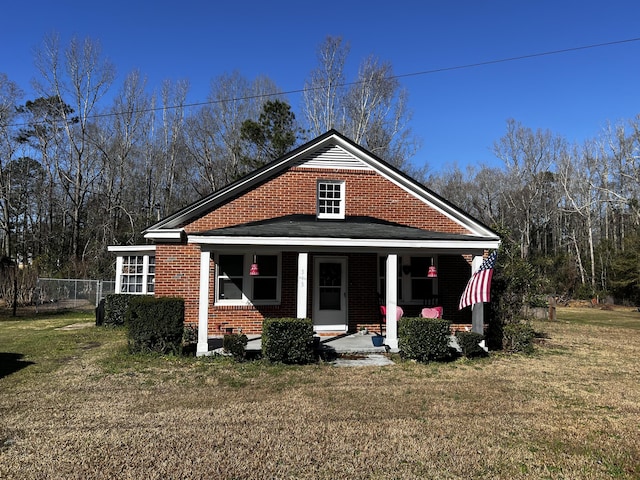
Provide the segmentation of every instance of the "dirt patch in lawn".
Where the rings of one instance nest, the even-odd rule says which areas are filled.
[[[95,322],[82,322],[80,323],[76,323],[62,327],[55,329],[58,330],[68,331],[71,330],[77,330],[91,327],[95,326]]]

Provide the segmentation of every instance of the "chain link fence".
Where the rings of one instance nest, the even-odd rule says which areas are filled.
[[[106,295],[115,293],[115,281],[74,279],[64,279],[38,278],[36,284],[33,300],[37,307],[44,308],[50,307],[54,309],[73,308],[90,308],[97,307],[101,299],[105,298]]]

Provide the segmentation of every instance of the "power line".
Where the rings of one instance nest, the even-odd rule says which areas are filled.
[[[611,46],[640,41],[640,37],[580,46],[510,57],[448,67],[420,71],[395,75],[388,77],[389,80],[440,73],[450,71],[474,68],[484,66],[517,61],[540,57],[556,55],[573,52]],[[185,104],[150,108],[131,111],[126,111],[97,114],[89,116],[90,119],[107,117],[119,115],[125,113],[147,113],[157,111],[178,109],[179,108],[190,108],[236,101],[248,100],[297,94],[321,89],[325,86],[319,86],[317,87],[296,89],[287,91],[253,95],[224,99],[203,101]],[[341,84],[337,84],[336,87],[345,87],[367,83],[367,80],[347,82]],[[8,124],[7,127],[16,127],[30,125],[27,123],[19,123],[15,124]],[[45,122],[37,122],[40,124]]]
[[[397,75],[391,78],[400,78],[437,73],[489,65],[522,60],[539,57],[548,56],[584,50],[609,46],[640,41],[640,37],[628,39],[608,42],[568,48],[524,55],[474,63],[451,67],[445,67],[436,69]]]

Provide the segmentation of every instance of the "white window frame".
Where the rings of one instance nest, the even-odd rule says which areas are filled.
[[[345,219],[346,189],[346,184],[344,180],[318,180],[317,185],[317,200],[316,204],[317,210],[317,219]],[[340,186],[340,197],[323,198],[321,194],[329,192],[322,190],[323,186],[336,186],[336,185]],[[321,212],[322,206],[322,202],[334,202],[338,201],[338,212]],[[331,207],[332,211],[335,207]]]
[[[216,253],[214,257],[215,267],[215,291],[214,306],[237,306],[260,305],[279,305],[281,301],[282,265],[282,258],[280,252],[259,252],[257,256],[273,256],[277,257],[277,269],[278,273],[276,277],[276,298],[272,300],[253,300],[253,279],[258,277],[250,276],[250,268],[253,261],[253,254],[248,254],[244,252],[229,251]],[[218,269],[220,255],[239,255],[243,256],[243,267],[242,271],[243,286],[240,299],[222,299],[218,298],[219,292],[220,280],[229,278],[221,274],[219,267]],[[274,278],[270,276],[267,278]]]
[[[153,295],[155,288],[155,247],[142,250],[119,250],[116,259],[116,277],[115,292],[120,294],[143,295]],[[122,291],[124,277],[129,275],[134,276],[140,275],[142,277],[141,292]],[[142,272],[125,273],[125,257],[129,258],[134,257],[142,257]],[[148,288],[152,285],[152,289]]]

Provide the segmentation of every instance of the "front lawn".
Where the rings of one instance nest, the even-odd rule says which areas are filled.
[[[559,308],[557,322],[536,322],[535,329],[544,333],[533,356],[495,354],[483,360],[425,364],[403,362],[387,367],[338,368],[328,364],[304,366],[269,365],[262,362],[234,363],[228,359],[181,357],[128,356],[124,331],[90,326],[91,316],[0,319],[0,478],[158,478],[327,478],[466,478],[530,479],[551,478],[640,478],[640,363],[640,312]]]

